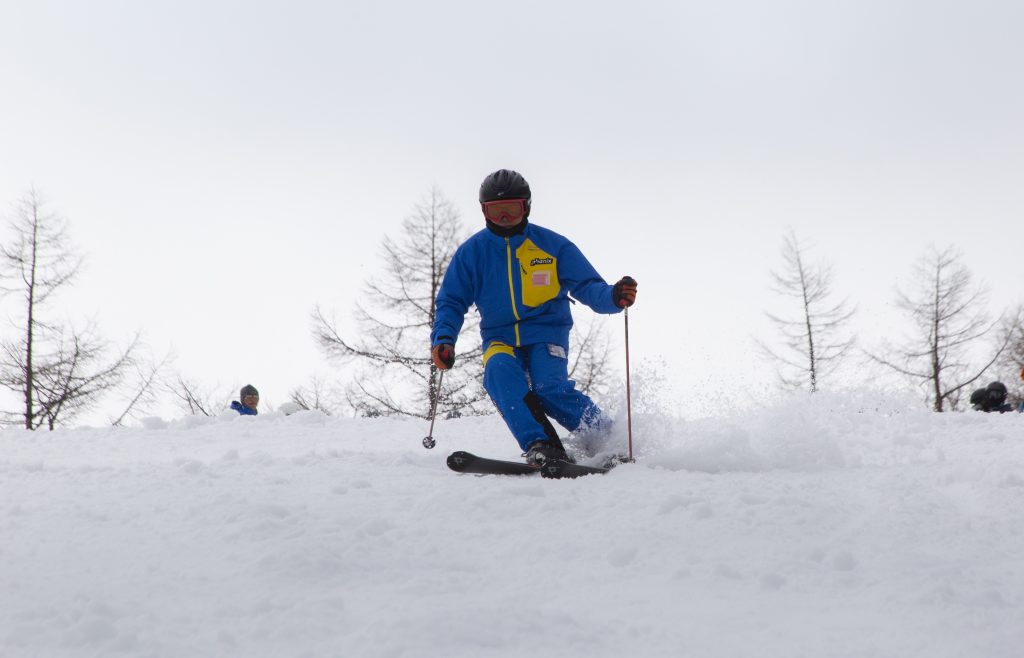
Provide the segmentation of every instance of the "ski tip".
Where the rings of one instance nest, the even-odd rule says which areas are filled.
[[[589,475],[606,473],[611,469],[606,468],[586,466],[572,463],[567,461],[559,460],[555,460],[547,462],[541,466],[541,473],[543,477],[551,479],[571,479]]]
[[[475,457],[469,453],[464,451],[457,451],[450,454],[447,458],[447,465],[451,470],[458,471],[463,471]]]

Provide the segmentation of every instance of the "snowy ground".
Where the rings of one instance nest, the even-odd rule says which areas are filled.
[[[813,406],[787,401],[743,416],[684,422],[653,414],[634,418],[639,463],[576,481],[458,475],[445,469],[444,457],[456,448],[504,458],[518,456],[497,417],[438,422],[435,451],[421,448],[424,422],[329,418],[313,413],[180,420],[148,429],[85,429],[53,432],[0,431],[0,655],[6,658],[75,656],[416,657],[560,656],[831,657],[1018,657],[1024,652],[1024,415],[930,414],[820,398]]]

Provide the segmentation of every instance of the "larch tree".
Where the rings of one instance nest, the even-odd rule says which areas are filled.
[[[881,349],[868,354],[871,359],[917,383],[923,389],[929,406],[938,412],[957,408],[965,388],[976,382],[1004,353],[1013,335],[1013,330],[999,332],[993,345],[985,345],[987,337],[998,327],[1006,323],[1005,315],[992,322],[987,309],[987,289],[983,286],[974,284],[969,270],[961,261],[961,255],[953,248],[932,248],[916,262],[913,272],[914,288],[908,292],[897,290],[897,307],[906,313],[911,323],[911,332],[898,344],[884,343]]]
[[[456,367],[442,374],[429,358],[429,338],[436,316],[435,302],[448,265],[465,236],[457,210],[435,187],[403,222],[400,238],[385,237],[382,246],[383,276],[366,284],[365,304],[356,304],[357,339],[344,338],[336,323],[317,308],[313,315],[315,339],[329,357],[357,367],[346,393],[346,402],[356,413],[364,416],[401,415],[429,418],[432,401],[438,396],[437,413],[442,416],[481,415],[495,411],[483,387],[482,348],[479,337],[479,315],[471,309],[460,334]],[[605,326],[595,320],[573,329],[569,371],[581,390],[592,395],[605,391],[611,350]],[[299,404],[311,404],[306,394],[302,402],[292,397]]]
[[[69,247],[66,221],[47,210],[40,194],[33,188],[17,202],[11,226],[12,239],[0,245],[0,287],[15,306],[15,338],[4,340],[0,352],[0,386],[20,395],[22,403],[18,411],[5,410],[3,415],[7,422],[16,422],[30,430],[46,425],[51,429],[97,404],[101,396],[120,385],[128,369],[134,365],[138,336],[123,350],[111,354],[110,344],[98,336],[92,324],[80,330],[46,315],[56,294],[71,286],[83,262]]]
[[[848,307],[846,300],[834,301],[831,266],[821,263],[808,263],[804,247],[792,230],[784,238],[782,249],[783,267],[778,271],[771,272],[774,291],[787,299],[787,312],[778,314],[765,313],[779,331],[781,347],[775,349],[762,340],[757,341],[763,354],[777,364],[779,378],[784,387],[792,389],[805,389],[812,394],[818,391],[824,378],[833,373],[854,346],[855,338],[847,328],[855,310]]]
[[[478,319],[475,313],[468,314],[462,330],[457,366],[444,375],[442,388],[438,387],[440,373],[429,358],[429,337],[436,315],[435,301],[445,272],[456,250],[464,237],[458,212],[436,187],[425,198],[403,222],[400,238],[385,237],[382,243],[383,276],[367,281],[364,303],[357,303],[355,312],[356,338],[345,338],[335,322],[317,308],[313,316],[315,339],[329,357],[357,366],[347,392],[347,402],[360,416],[403,415],[428,418],[435,395],[439,395],[437,413],[442,416],[477,415],[491,412],[492,408],[482,385],[482,354],[476,338]]]

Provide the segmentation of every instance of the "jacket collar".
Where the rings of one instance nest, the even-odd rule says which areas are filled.
[[[523,233],[526,231],[528,224],[528,217],[524,217],[520,223],[513,227],[507,228],[501,227],[489,220],[485,220],[487,228],[490,232],[502,238],[515,236]]]
[[[523,228],[512,235],[508,236],[509,241],[516,246],[527,238],[532,232],[532,224],[519,225],[515,228]],[[487,226],[479,231],[487,242],[492,242],[498,244],[504,245],[506,237],[498,234],[493,231]]]

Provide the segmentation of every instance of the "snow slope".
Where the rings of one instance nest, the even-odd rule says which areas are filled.
[[[149,429],[86,429],[30,433],[18,430],[0,431],[0,656],[279,657],[289,656],[418,657],[554,656],[1016,657],[1024,648],[1024,415],[942,414],[887,408],[869,399],[780,402],[747,415],[686,422],[652,413],[634,417],[638,463],[576,481],[459,475],[446,470],[443,458],[454,448],[511,459],[517,449],[496,417],[438,421],[435,451],[420,447],[425,423],[390,419],[335,419],[312,413],[151,422]]]

